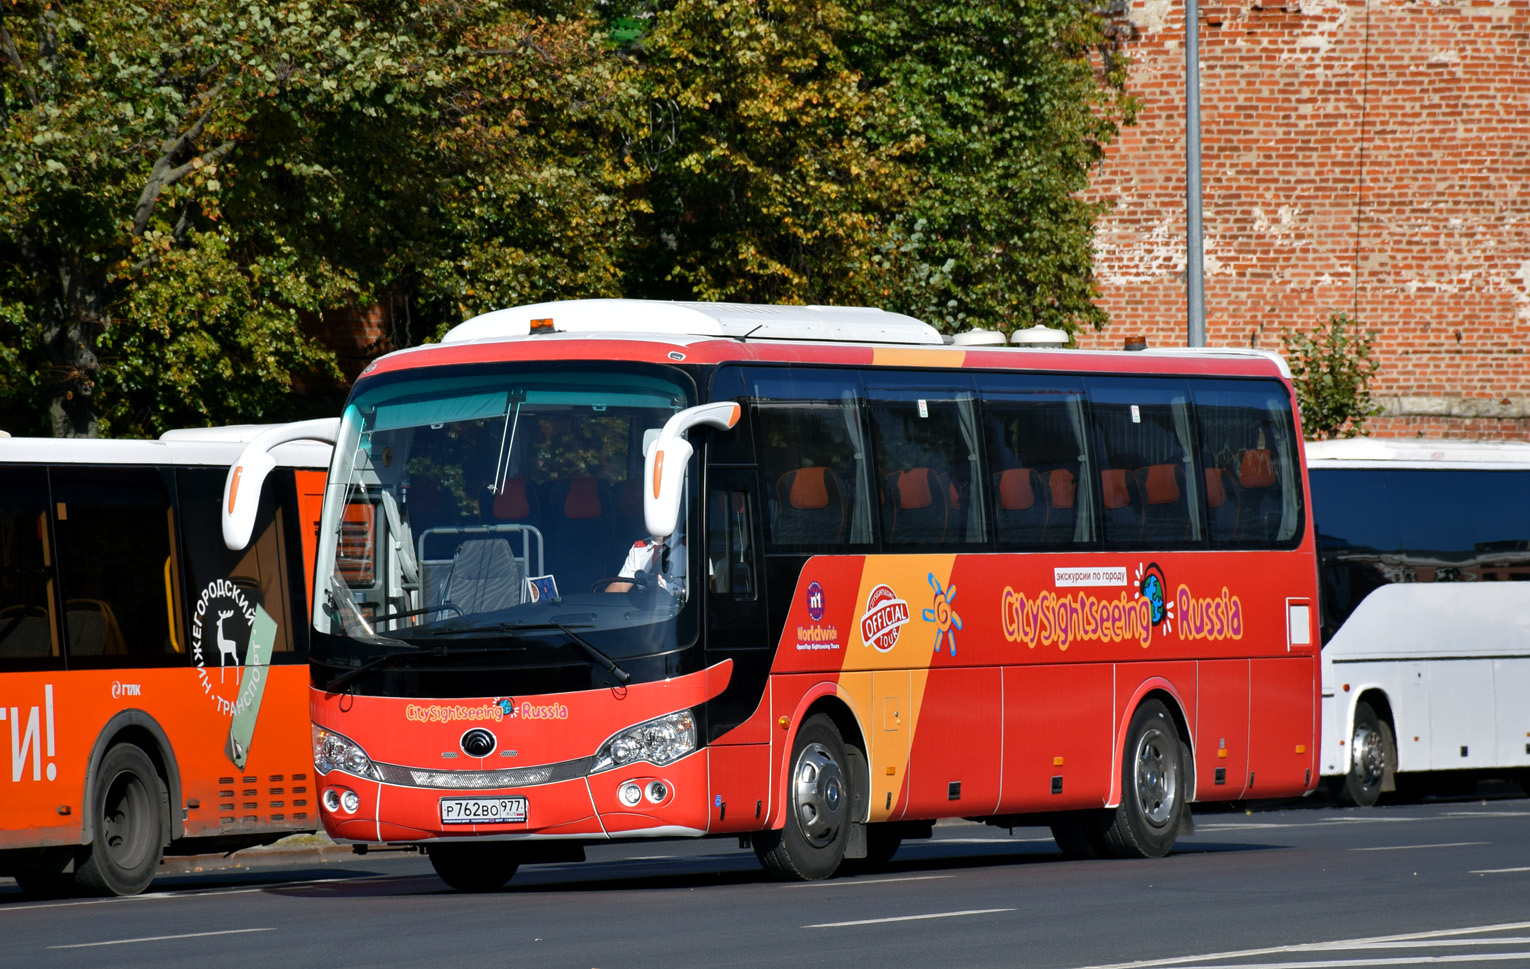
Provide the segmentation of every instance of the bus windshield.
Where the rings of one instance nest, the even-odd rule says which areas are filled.
[[[465,367],[381,376],[361,385],[346,409],[325,496],[316,574],[319,578],[313,619],[316,632],[340,637],[348,666],[371,658],[406,666],[410,653],[496,652],[495,667],[558,662],[549,652],[609,669],[622,657],[651,655],[676,648],[676,620],[690,601],[684,504],[676,533],[657,543],[645,533],[641,488],[644,453],[669,417],[689,404],[688,381],[676,371],[658,367],[522,364]]]

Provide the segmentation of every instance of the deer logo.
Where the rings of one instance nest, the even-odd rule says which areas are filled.
[[[224,611],[220,610],[218,614],[217,629],[217,643],[220,654],[220,684],[224,679],[224,674],[228,659],[232,659],[236,669],[236,683],[239,682],[240,668],[235,641],[225,637],[223,626],[225,620],[236,615],[233,610]]]

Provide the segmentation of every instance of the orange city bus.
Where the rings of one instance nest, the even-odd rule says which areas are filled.
[[[1314,543],[1289,376],[1278,357],[1253,351],[1080,352],[950,344],[924,322],[874,309],[588,300],[494,311],[455,327],[442,343],[389,354],[366,368],[338,420],[320,527],[310,657],[314,751],[323,826],[336,840],[421,846],[445,882],[464,891],[498,888],[524,863],[572,860],[606,839],[728,835],[748,839],[768,873],[783,879],[829,878],[847,858],[874,865],[945,817],[1048,826],[1070,856],[1161,857],[1190,825],[1190,802],[1306,794],[1318,783],[1319,671]],[[231,520],[258,494],[260,448],[251,447],[232,471]]]
[[[253,438],[274,445],[292,436],[288,426],[174,430],[158,440],[73,440],[0,438],[0,875],[11,875],[29,894],[56,895],[75,889],[97,894],[137,894],[152,881],[163,854],[234,850],[318,827],[307,714],[308,602],[328,446],[296,442],[275,447],[273,481],[253,511],[253,539],[242,553],[229,552],[220,536],[220,506],[228,465]]]

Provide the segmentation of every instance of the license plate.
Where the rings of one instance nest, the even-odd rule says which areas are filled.
[[[521,796],[492,798],[442,798],[439,802],[440,816],[442,824],[482,824],[526,822],[528,799]]]

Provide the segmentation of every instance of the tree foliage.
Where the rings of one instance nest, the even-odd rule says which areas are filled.
[[[1372,402],[1369,384],[1381,366],[1372,349],[1376,333],[1363,331],[1359,323],[1344,314],[1335,314],[1325,323],[1318,324],[1310,334],[1292,330],[1282,331],[1281,342],[1293,377],[1304,437],[1310,440],[1353,437],[1363,433],[1365,421],[1380,410]]]
[[[333,354],[312,338],[320,312],[401,297],[422,339],[489,307],[573,296],[627,296],[883,305],[944,326],[1098,325],[1090,250],[1095,207],[1078,199],[1091,167],[1132,109],[1119,61],[1102,57],[1103,21],[1073,0],[987,6],[932,0],[889,6],[856,0],[412,0],[3,0],[0,20],[0,419],[12,430],[68,435],[156,433],[169,426],[291,418],[304,410],[303,388],[338,379]]]
[[[676,0],[662,9],[635,46],[630,82],[652,98],[649,123],[639,127],[634,155],[652,174],[636,180],[649,206],[630,279],[645,290],[718,299],[879,305],[917,315],[948,330],[978,325],[1004,329],[1040,322],[1070,328],[1104,323],[1092,277],[1092,225],[1100,207],[1080,200],[1091,167],[1135,106],[1123,92],[1124,62],[1096,56],[1106,43],[1105,22],[1079,3],[985,4],[933,1],[887,5],[858,0]]]
[[[69,4],[16,0],[0,12],[0,52],[6,65],[0,90],[0,178],[0,334],[6,347],[8,409],[24,428],[62,435],[156,432],[169,425],[280,418],[293,413],[293,376],[338,377],[332,354],[314,342],[305,324],[323,310],[370,302],[400,284],[453,318],[488,304],[479,293],[541,298],[565,287],[614,291],[608,248],[621,212],[602,183],[607,165],[581,135],[581,106],[612,92],[605,51],[591,19],[567,21],[490,2],[375,0],[363,3],[110,0]]]

